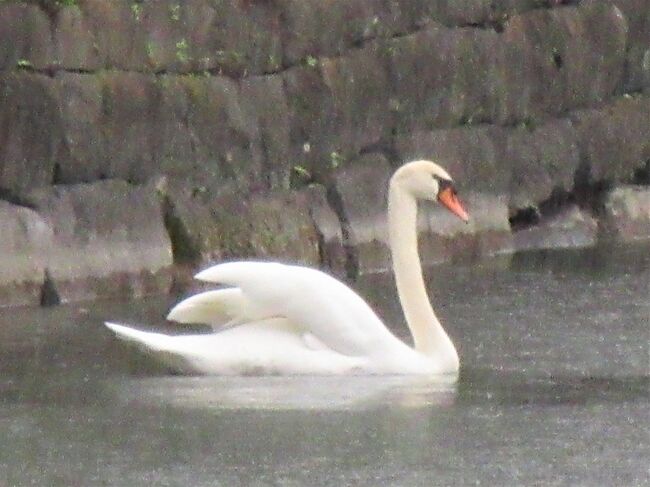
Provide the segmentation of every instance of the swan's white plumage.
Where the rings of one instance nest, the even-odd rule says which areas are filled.
[[[105,323],[118,337],[135,343],[174,367],[207,374],[428,374],[457,373],[458,357],[453,344],[438,321],[427,297],[417,253],[416,218],[416,197],[434,199],[439,191],[438,180],[450,178],[440,167],[428,161],[417,161],[401,167],[392,178],[389,194],[389,229],[400,300],[406,312],[407,322],[416,342],[414,350],[393,335],[365,301],[349,287],[324,272],[306,267],[268,262],[234,262],[218,264],[197,274],[196,279],[221,285],[226,288],[201,293],[183,300],[170,311],[168,319],[182,323],[204,323],[212,326],[216,333],[174,336],[142,331],[112,323]]]
[[[203,292],[192,296],[177,304],[167,315],[167,320],[185,324],[193,323],[211,325],[215,331],[224,328],[252,321],[254,317],[250,316],[251,306],[244,296],[241,290],[237,288],[228,288]]]
[[[302,374],[343,374],[360,373],[366,370],[364,357],[351,357],[336,353],[327,348],[309,343],[309,336],[299,331],[284,319],[272,319],[227,329],[215,334],[183,335],[172,336],[153,332],[147,332],[109,322],[105,323],[118,337],[134,343],[145,351],[155,354],[158,359],[174,369],[184,372],[199,372],[205,374],[234,375],[267,374],[297,375]]]
[[[404,345],[390,333],[367,303],[357,294],[348,287],[324,272],[306,267],[264,262],[231,262],[210,267],[195,276],[198,280],[238,287],[247,303],[254,303],[248,313],[254,319],[283,317],[304,331],[312,334],[333,350],[349,355],[365,355],[391,350],[397,345],[400,349]]]
[[[213,334],[172,336],[139,330],[111,323],[106,323],[118,336],[159,354],[171,366],[178,366],[174,355],[183,357],[189,368],[205,373],[232,374],[264,373],[269,374],[328,374],[417,372],[425,362],[411,349],[389,332],[367,303],[351,289],[323,272],[305,267],[263,262],[231,262],[210,267],[197,275],[197,279],[235,287],[200,293],[181,302],[170,311],[168,319],[185,323],[207,323],[217,329],[235,321],[236,325]]]

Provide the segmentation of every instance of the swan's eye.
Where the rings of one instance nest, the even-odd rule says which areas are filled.
[[[439,189],[439,193],[447,189],[447,188],[451,188],[451,190],[455,195],[455,189],[451,180],[445,179],[440,179],[434,176],[434,178],[438,180]]]

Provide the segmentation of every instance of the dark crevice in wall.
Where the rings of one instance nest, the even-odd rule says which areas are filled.
[[[576,205],[584,211],[588,212],[599,221],[599,227],[602,227],[602,218],[605,213],[605,204],[608,193],[614,188],[615,184],[612,179],[593,179],[591,166],[587,161],[583,161],[576,170],[574,177],[574,185],[571,191],[567,191],[561,188],[554,189],[549,198],[537,204],[522,208],[511,209],[511,215],[509,219],[511,230],[514,232],[535,226],[546,218],[550,218],[556,215],[569,205]],[[629,180],[629,184],[644,185],[650,185],[650,159],[635,171],[633,177]]]
[[[52,174],[52,178],[51,180],[53,185],[63,184],[65,182],[62,180],[61,171],[61,166],[59,162],[56,162],[53,167]]]
[[[5,201],[14,205],[28,208],[32,209],[36,209],[36,206],[28,200],[21,196],[15,192],[9,189],[0,187],[0,200]]]
[[[554,188],[548,198],[536,204],[523,208],[517,208],[511,209],[509,220],[511,230],[514,232],[538,225],[542,220],[556,216],[569,206],[574,204],[596,216],[602,214],[605,196],[614,184],[609,180],[593,180],[591,174],[591,166],[587,161],[583,161],[576,170],[574,177],[574,182],[572,190],[568,191],[560,187]]]
[[[318,257],[318,261],[321,267],[330,268],[333,268],[329,253],[327,252],[325,238],[322,232],[321,232],[312,215],[310,215],[312,223],[312,226],[316,234],[317,241]]]
[[[539,211],[542,218],[555,216],[570,204],[576,202],[573,194],[561,188],[555,187],[548,198],[538,204]]]
[[[534,206],[528,206],[528,207],[512,210],[509,219],[510,228],[514,232],[537,225],[540,222],[541,216],[539,209]]]
[[[176,216],[173,203],[168,196],[165,196],[162,203],[163,219],[165,227],[171,241],[173,260],[174,264],[193,265],[200,263],[201,254],[199,250],[189,235],[181,220]]]
[[[632,184],[643,185],[650,185],[650,158],[646,160],[644,165],[634,171],[633,179],[632,180]]]
[[[606,193],[612,188],[613,182],[605,179],[601,180],[594,180],[591,173],[591,165],[584,160],[577,169],[574,178],[574,187],[572,193],[575,202],[580,208],[590,211],[596,216],[602,214],[604,206],[604,201]]]
[[[471,22],[467,23],[451,24],[443,23],[443,25],[448,28],[467,28],[485,30],[491,30],[499,34],[503,32],[505,28],[506,21],[494,19],[494,20],[489,19],[482,22]]]
[[[351,231],[351,225],[346,213],[341,195],[333,184],[326,184],[326,196],[328,204],[337,216],[341,226],[342,244],[345,255],[345,262],[344,266],[347,279],[354,281],[359,277],[359,260],[357,248],[352,244]]]
[[[45,270],[44,280],[41,288],[40,303],[41,307],[47,307],[59,305],[61,302],[61,300],[55,284],[50,274],[49,270]]]

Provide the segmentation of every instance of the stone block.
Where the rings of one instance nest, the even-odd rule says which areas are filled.
[[[254,131],[251,139],[256,153],[254,157],[260,157],[262,168],[262,181],[267,188],[288,188],[291,168],[290,137],[290,123],[289,108],[283,85],[282,78],[278,75],[248,77],[241,81],[240,88],[242,104],[249,120],[248,126]]]
[[[557,119],[530,130],[524,127],[512,128],[501,128],[488,125],[416,132],[396,138],[395,147],[400,160],[405,162],[416,159],[430,159],[438,162],[450,172],[461,193],[472,192],[505,197],[507,206],[518,208],[534,205],[546,200],[557,190],[568,192],[573,189],[574,175],[580,163],[580,155],[576,134],[570,121]]]
[[[249,243],[255,255],[265,259],[277,259],[315,266],[320,265],[319,237],[310,214],[310,209],[307,198],[301,193],[277,193],[252,198],[251,204],[243,219],[252,227]],[[277,218],[279,214],[283,214],[283,218]],[[226,224],[229,229],[233,225]]]
[[[544,217],[538,224],[513,232],[514,249],[518,251],[527,250],[544,249],[591,247],[596,244],[598,233],[598,222],[588,213],[573,205],[563,209],[558,213]]]
[[[391,118],[389,110],[389,85],[387,69],[377,45],[373,44],[361,49],[352,51],[345,56],[323,60],[320,65],[324,83],[334,106],[337,144],[339,153],[358,154],[363,148],[378,144],[390,134]]]
[[[490,0],[457,0],[452,2],[431,2],[429,3],[436,6],[432,15],[434,19],[446,25],[459,26],[465,26],[469,25],[482,26],[498,25],[510,16],[514,14],[521,13],[541,6],[540,0],[501,0],[497,2]]]
[[[134,71],[144,71],[148,66],[148,59],[146,47],[146,33],[141,24],[141,4],[122,1],[85,0],[78,5],[87,26],[94,34],[95,40],[92,47],[96,49],[100,64],[105,68]]]
[[[195,181],[206,177],[210,180],[236,180],[243,186],[260,179],[262,163],[252,155],[252,140],[256,126],[250,124],[241,106],[238,88],[235,82],[223,77],[200,77],[167,75],[154,77],[139,73],[108,71],[95,75],[67,73],[58,75],[56,79],[62,93],[60,111],[63,121],[61,125],[66,143],[60,158],[57,182],[72,183],[107,178],[116,178],[142,183],[159,174],[183,175]]]
[[[433,26],[414,34],[394,39],[385,44],[391,76],[391,107],[395,114],[398,133],[407,132],[413,129],[445,128],[460,124],[489,120],[495,110],[491,66],[499,47],[499,38],[496,32],[476,29],[450,29]]]
[[[189,111],[189,102],[186,88],[176,76],[151,77],[144,74],[112,71],[98,74],[58,73],[55,78],[60,90],[60,110],[65,143],[58,161],[56,182],[66,184],[92,181],[108,178],[120,178],[142,183],[169,167],[177,167],[183,160],[184,172],[189,173],[186,159],[192,151],[193,145],[192,135],[186,123]]]
[[[607,194],[604,205],[603,224],[603,231],[605,238],[612,238],[624,241],[631,241],[645,239],[650,239],[650,188],[646,186],[638,186],[626,185],[614,189]]]
[[[432,19],[437,20],[435,17],[435,10],[442,2],[417,1],[407,0],[394,0],[389,2],[385,2],[381,0],[376,0],[373,2],[376,6],[372,12],[370,22],[365,24],[364,29],[365,36],[376,38],[387,38],[402,34],[409,33],[419,29],[431,22]]]
[[[298,165],[306,168],[314,175],[319,176],[329,172],[329,165],[330,155],[339,150],[336,135],[338,131],[335,108],[318,66],[307,66],[288,69],[282,75],[290,116],[290,144],[292,165]]]
[[[644,88],[650,87],[650,10],[647,0],[616,0],[614,3],[626,19],[628,27],[628,37],[625,76],[623,83],[622,92],[637,92]]]
[[[150,3],[135,4],[134,16],[137,23],[144,33],[143,38],[147,68],[157,72],[161,71],[175,73],[187,71],[192,69],[196,52],[196,47],[189,36],[195,26],[186,21],[188,12],[184,5],[185,2],[173,2],[164,0]],[[203,19],[210,23],[212,10],[197,12],[201,14],[209,14]]]
[[[629,31],[628,22],[614,2],[610,3],[592,0],[588,0],[578,6],[578,17],[573,23],[571,18],[565,20],[566,28],[571,35],[566,52],[566,59],[562,60],[567,69],[567,82],[566,95],[572,108],[588,104],[598,103],[609,98],[617,91],[623,80],[626,67],[626,52],[628,47]],[[561,20],[562,8],[554,11]]]
[[[60,6],[53,19],[53,30],[52,35],[54,55],[58,69],[74,71],[94,71],[103,68],[103,60],[100,56],[100,48],[97,42],[96,32],[94,32],[91,24],[78,5]]]
[[[155,121],[160,109],[160,92],[153,78],[145,74],[132,72],[109,71],[97,75],[99,79],[101,93],[100,140],[103,145],[104,160],[102,162],[101,177],[116,178],[142,183],[157,173],[158,164],[154,157],[155,138],[158,132]],[[95,101],[91,101],[93,107],[96,108]]]
[[[253,74],[260,74],[276,72],[283,66],[283,46],[281,36],[281,29],[284,21],[281,10],[275,2],[211,2],[215,12],[212,23],[205,30],[206,36],[202,57],[206,66],[229,75],[238,77]]]
[[[280,15],[283,20],[283,40],[285,61],[286,65],[296,65],[310,57],[336,56],[353,46],[357,46],[387,26],[385,22],[386,18],[384,5],[378,0],[363,0],[351,2],[346,0],[333,0],[326,2],[315,0],[282,0],[279,4]]]
[[[0,253],[3,257],[0,261],[0,306],[36,305],[40,303],[42,287],[45,279],[45,271],[47,263],[47,254],[52,246],[53,234],[52,229],[40,215],[30,208],[14,205],[4,201],[0,201],[0,220],[2,224],[2,236],[0,240]]]
[[[533,120],[539,116],[539,108],[534,105],[533,100],[550,87],[557,89],[554,70],[547,74],[544,70],[549,70],[548,60],[544,58],[544,64],[539,67],[539,49],[529,36],[527,23],[522,21],[523,16],[515,16],[505,24],[505,29],[500,36],[499,48],[495,50],[492,68],[495,81],[493,94],[495,106],[492,119],[499,124],[510,125],[515,125]]]
[[[57,160],[56,184],[64,184],[93,181],[110,175],[110,155],[102,126],[105,122],[103,91],[102,79],[98,76],[87,74],[60,72],[55,77],[60,92],[59,107],[64,144]]]
[[[130,297],[162,292],[168,289],[170,284],[169,268],[172,263],[171,245],[164,224],[159,200],[152,186],[135,187],[117,179],[93,183],[36,189],[27,194],[26,198],[53,231],[51,246],[46,251],[46,267],[55,290],[62,302],[75,301],[111,296]]]
[[[230,259],[258,258],[316,265],[320,263],[320,237],[311,214],[309,197],[305,193],[280,191],[268,193],[242,194],[236,189],[222,188],[220,194],[194,192],[182,183],[171,184],[167,192],[168,203],[166,216],[171,234],[177,261],[203,265]]]
[[[194,73],[202,71],[223,72],[230,74],[245,72],[249,61],[244,52],[239,50],[248,19],[242,13],[238,3],[228,2],[211,2],[204,0],[193,0],[182,2],[171,0],[164,0],[151,3],[143,3],[133,9],[137,24],[143,33],[142,40],[147,62],[148,69],[158,72],[175,73]]]
[[[6,70],[16,68],[30,68],[43,69],[53,66],[55,60],[51,38],[51,30],[50,21],[45,12],[39,9],[36,5],[17,2],[1,2],[0,7],[0,70]]]
[[[157,75],[155,82],[157,89],[157,101],[158,107],[148,122],[155,127],[152,134],[153,140],[152,148],[153,152],[153,157],[159,172],[172,176],[181,177],[195,181],[202,176],[200,169],[203,161],[198,161],[193,151],[201,144],[188,121],[190,116],[191,108],[191,93],[184,77],[173,74]],[[207,181],[203,181],[202,185],[207,185]]]
[[[486,125],[426,131],[420,131],[398,136],[395,142],[395,147],[400,160],[404,162],[419,159],[428,159],[437,162],[447,169],[461,191],[466,189],[495,194],[502,194],[508,190],[512,170],[503,156],[506,142],[507,129]]]
[[[581,162],[578,138],[573,126],[568,120],[556,119],[530,130],[523,128],[517,128],[508,133],[504,158],[508,163],[511,175],[509,193],[511,207],[522,208],[535,205],[550,198],[554,191],[568,192],[573,189],[575,174]]]
[[[475,191],[460,193],[460,198],[468,212],[471,220],[466,224],[437,203],[425,202],[420,203],[419,230],[419,244],[421,259],[424,264],[431,264],[454,260],[470,261],[512,251],[512,238],[508,218],[508,203],[505,197]]]
[[[623,74],[627,34],[627,24],[617,8],[608,2],[588,2],[583,6],[532,11],[514,16],[507,22],[503,36],[505,42],[521,56],[513,68],[521,71],[523,75],[508,76],[510,82],[514,82],[514,98],[520,98],[527,92],[529,107],[524,107],[520,117],[542,118],[606,99],[612,95],[620,84]],[[511,92],[509,85],[504,92]]]
[[[0,188],[16,192],[32,187],[51,184],[55,165],[61,148],[62,138],[59,105],[59,94],[56,83],[49,77],[38,74],[23,72],[0,72]]]
[[[180,2],[173,0],[163,0],[155,2],[132,3],[131,8],[135,22],[140,32],[134,39],[143,44],[137,49],[144,53],[146,68],[157,72],[188,73],[207,72],[237,77],[277,71],[282,66],[282,46],[280,40],[279,11],[272,2],[217,2],[206,0],[191,0]]]
[[[234,181],[240,186],[254,185],[261,178],[262,170],[259,159],[253,158],[252,141],[255,127],[251,127],[242,104],[238,86],[233,80],[222,76],[199,77],[183,76],[181,82],[188,94],[189,108],[186,123],[192,137],[193,145],[192,160],[201,165],[203,170],[213,174],[223,182]]]
[[[644,95],[622,97],[601,108],[573,112],[571,116],[576,132],[581,158],[589,167],[591,180],[597,181],[608,180],[631,180],[635,170],[644,166],[650,157],[650,96]]]
[[[211,211],[210,202],[214,200],[214,194],[206,186],[197,186],[190,181],[180,177],[164,177],[158,181],[164,200],[164,215],[166,224],[171,240],[175,263],[194,265],[211,261],[213,258],[211,253],[213,248],[218,248],[220,240],[218,232],[213,231],[214,223]]]

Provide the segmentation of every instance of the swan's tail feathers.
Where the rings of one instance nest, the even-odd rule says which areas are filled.
[[[180,302],[169,313],[166,319],[184,324],[197,323],[210,325],[216,330],[245,323],[250,317],[251,307],[239,288],[229,288],[204,292],[190,297]]]
[[[158,333],[139,330],[130,327],[109,322],[104,323],[119,338],[135,345],[138,349],[156,359],[157,362],[168,367],[172,371],[180,373],[195,373],[195,369],[188,358],[192,354],[187,349],[186,342],[182,337],[165,335]]]
[[[109,322],[105,322],[105,325],[114,332],[117,337],[123,340],[135,343],[144,349],[150,351],[166,351],[169,347],[170,336],[158,333],[142,331],[130,327]]]

